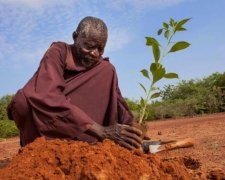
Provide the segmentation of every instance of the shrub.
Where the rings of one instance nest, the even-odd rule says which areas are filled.
[[[0,123],[0,138],[5,138],[14,137],[19,135],[19,132],[14,122],[15,121],[5,120],[1,120]]]
[[[14,122],[15,121],[10,121],[7,116],[6,109],[12,98],[12,95],[7,95],[0,98],[0,138],[6,138],[13,137],[19,135],[19,132]]]
[[[4,120],[8,119],[6,111],[6,109],[12,98],[12,95],[7,95],[0,98],[0,121],[3,120]]]

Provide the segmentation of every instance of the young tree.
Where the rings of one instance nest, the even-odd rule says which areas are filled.
[[[139,123],[140,125],[145,118],[146,114],[146,107],[150,100],[157,98],[160,96],[160,92],[158,87],[155,84],[163,78],[173,79],[171,78],[178,78],[178,74],[171,72],[166,72],[166,70],[162,63],[164,58],[169,54],[178,51],[182,50],[188,47],[190,45],[187,41],[172,42],[172,39],[177,32],[182,32],[187,30],[187,29],[183,27],[185,23],[187,23],[191,18],[184,19],[180,21],[176,21],[173,19],[171,17],[169,23],[163,22],[163,27],[158,30],[158,35],[162,35],[163,34],[167,41],[167,43],[163,46],[153,37],[146,37],[146,45],[151,47],[152,49],[154,60],[150,65],[149,70],[145,69],[142,69],[141,72],[144,77],[147,78],[149,85],[147,88],[141,83],[139,83],[141,87],[144,90],[145,94],[145,98],[141,97],[140,104],[140,114]]]

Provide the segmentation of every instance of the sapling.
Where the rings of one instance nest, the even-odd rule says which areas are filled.
[[[178,78],[178,74],[171,72],[168,73],[162,63],[165,57],[169,54],[186,48],[190,45],[187,41],[172,42],[172,39],[177,32],[180,32],[188,30],[187,29],[183,27],[185,23],[187,23],[191,18],[184,19],[180,21],[175,21],[171,17],[168,23],[164,22],[163,23],[163,27],[159,29],[157,33],[158,35],[162,35],[166,38],[166,42],[164,46],[161,45],[155,38],[151,37],[146,37],[146,45],[151,47],[152,49],[154,61],[150,64],[150,66],[149,70],[145,69],[143,69],[140,71],[145,78],[147,78],[149,84],[148,88],[146,87],[141,83],[139,83],[141,87],[144,90],[145,94],[145,98],[141,97],[140,104],[140,111],[139,124],[142,124],[143,120],[145,120],[146,114],[147,114],[146,109],[148,103],[152,100],[159,97],[160,93],[159,89],[156,85],[156,83],[160,81],[163,78],[171,79],[176,78]]]

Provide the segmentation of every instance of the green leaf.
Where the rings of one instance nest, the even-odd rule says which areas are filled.
[[[170,32],[169,30],[166,30],[164,34],[164,36],[167,40],[169,38]]]
[[[184,24],[188,22],[191,18],[186,18],[188,19],[184,19],[178,22],[175,27],[175,31],[176,31],[181,28]]]
[[[153,55],[154,55],[155,62],[159,62],[158,61],[160,57],[160,51],[159,47],[160,45],[156,39],[151,37],[146,37],[146,45],[148,46],[152,46]]]
[[[176,30],[178,31],[186,31],[187,29],[182,27],[178,29]]]
[[[152,74],[156,73],[154,72],[157,71],[157,70],[162,68],[162,64],[158,63],[152,63],[150,67],[150,72],[151,70]]]
[[[172,79],[175,78],[179,78],[177,74],[175,73],[168,73],[164,75],[164,78]]]
[[[158,45],[157,44],[153,44],[152,47],[153,54],[154,56],[155,62],[158,62],[160,58],[160,49]]]
[[[160,46],[160,45],[156,39],[151,37],[146,37],[146,45],[149,46],[156,45]]]
[[[178,42],[173,45],[169,52],[170,53],[171,52],[175,52],[186,48],[190,46],[191,45],[187,42],[183,41],[179,42]]]
[[[157,92],[151,95],[151,99],[153,99],[158,97],[162,94],[159,92]]]
[[[171,17],[170,19],[170,26],[173,27],[174,25],[174,21]]]
[[[163,31],[163,29],[159,29],[157,33],[158,35],[162,35],[161,34]]]
[[[150,71],[152,72],[153,80],[152,84],[156,83],[158,81],[164,77],[165,73],[165,68],[161,65],[163,64],[156,63],[152,63],[150,67]]]
[[[150,67],[150,72],[151,70],[152,74],[156,71],[157,68],[157,64],[159,63],[152,63]]]
[[[153,84],[157,82],[164,77],[165,72],[165,68],[164,68],[157,70],[153,77]]]
[[[139,72],[141,72],[143,76],[149,79],[150,79],[148,71],[145,69],[143,69]]]
[[[169,26],[167,23],[163,22],[163,26],[166,30],[167,28],[168,30]]]
[[[139,84],[142,88],[147,95],[147,90],[146,89],[142,83],[139,83]]]

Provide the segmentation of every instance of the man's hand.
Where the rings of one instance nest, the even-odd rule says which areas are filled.
[[[123,146],[129,149],[138,148],[142,147],[141,146],[142,140],[140,137],[142,133],[139,129],[126,125],[118,124],[114,124],[116,125],[109,126],[104,128],[104,132],[103,137],[110,139],[114,141],[122,146]]]
[[[142,140],[140,136],[142,135],[142,131],[140,130],[135,127],[129,126],[130,125],[117,124],[105,127],[101,126],[97,124],[93,124],[91,128],[85,133],[92,135],[93,135],[99,139],[100,140],[106,139],[106,138],[110,139],[124,147],[125,147],[129,149],[140,148],[141,146]]]

